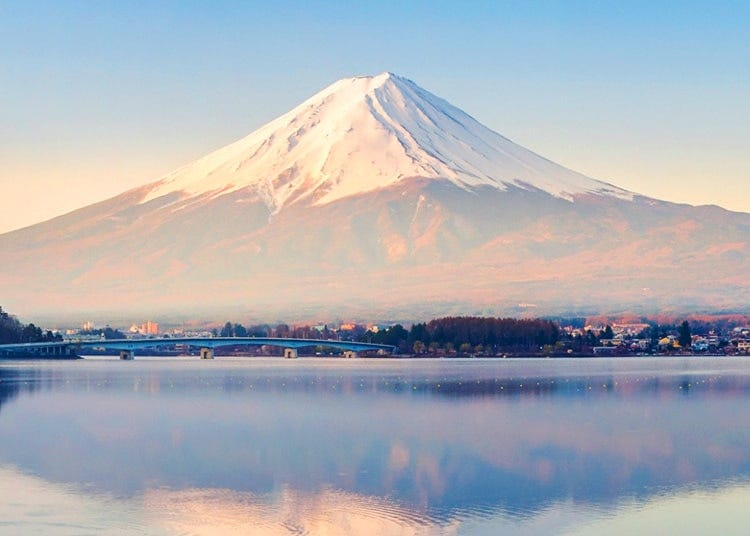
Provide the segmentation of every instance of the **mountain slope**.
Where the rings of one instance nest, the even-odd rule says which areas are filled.
[[[252,134],[171,173],[160,180],[45,223],[0,236],[0,291],[6,306],[23,314],[41,311],[187,312],[208,315],[235,308],[260,318],[355,314],[379,318],[465,312],[517,314],[519,303],[536,305],[534,312],[656,310],[664,308],[746,308],[750,300],[750,215],[725,211],[717,207],[693,207],[649,199],[565,169],[509,141],[451,105],[405,79],[386,73],[377,76],[342,79]]]

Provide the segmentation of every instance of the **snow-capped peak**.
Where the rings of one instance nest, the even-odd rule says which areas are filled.
[[[243,189],[259,195],[274,213],[292,202],[304,201],[317,205],[390,186],[400,181],[418,177],[448,180],[465,189],[488,185],[504,191],[509,185],[545,191],[555,196],[571,200],[577,195],[590,193],[632,199],[631,193],[564,168],[529,151],[485,127],[464,112],[405,78],[387,72],[374,76],[357,77],[339,80],[290,111],[243,138],[171,173],[153,184],[143,202],[175,192],[188,196],[208,195],[216,196]]]

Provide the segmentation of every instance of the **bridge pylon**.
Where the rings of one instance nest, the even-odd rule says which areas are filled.
[[[120,360],[134,360],[134,351],[132,350],[121,350],[120,353]]]
[[[200,349],[200,358],[203,359],[214,359],[214,352],[213,348],[205,347],[204,347]]]
[[[298,356],[298,350],[295,348],[285,348],[284,351],[284,357],[288,359],[296,359]]]

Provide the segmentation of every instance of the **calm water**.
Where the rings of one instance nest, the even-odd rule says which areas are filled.
[[[139,358],[132,362],[89,360],[74,362],[0,362],[0,534],[474,534],[747,534],[750,520],[750,360],[742,358],[537,360],[433,360],[220,359],[214,360]]]

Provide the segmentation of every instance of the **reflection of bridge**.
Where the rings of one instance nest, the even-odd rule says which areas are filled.
[[[391,352],[395,349],[391,346],[359,342],[331,340],[274,338],[258,337],[189,337],[175,338],[123,339],[15,344],[0,345],[0,357],[74,358],[89,349],[119,350],[121,359],[129,360],[134,359],[136,350],[179,345],[185,347],[198,348],[202,359],[213,359],[215,348],[230,346],[272,346],[284,348],[284,358],[297,358],[299,348],[319,346],[343,351],[344,357],[356,357],[358,352],[374,351],[381,355]]]

